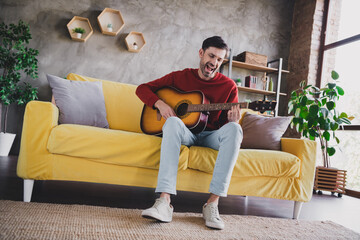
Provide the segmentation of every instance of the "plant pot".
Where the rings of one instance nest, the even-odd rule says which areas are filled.
[[[331,192],[332,194],[337,193],[338,193],[339,197],[343,194],[345,193],[346,179],[346,170],[340,170],[335,168],[331,168],[321,167],[317,166],[316,169],[315,175],[314,190],[322,191],[322,190]]]
[[[113,32],[113,28],[108,27],[108,29],[107,27],[108,32]]]
[[[76,37],[78,38],[82,38],[82,33],[76,33]]]
[[[10,151],[15,138],[16,134],[6,133],[1,132],[0,135],[0,156],[8,156],[8,155]]]

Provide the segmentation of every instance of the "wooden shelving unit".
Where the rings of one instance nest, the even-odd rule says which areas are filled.
[[[125,23],[123,18],[119,10],[117,10],[109,8],[105,8],[102,12],[97,18],[98,23],[101,30],[102,34],[113,36],[116,36],[121,30],[124,27]],[[107,25],[108,27],[108,23],[112,25],[112,31],[109,31]]]
[[[260,72],[264,72],[265,76],[269,74],[277,74],[276,82],[276,89],[273,91],[268,91],[260,89],[238,86],[238,91],[264,95],[263,96],[265,101],[267,96],[275,96],[276,101],[277,103],[274,112],[274,116],[277,116],[278,114],[280,96],[286,96],[286,93],[281,93],[280,88],[282,75],[290,72],[282,69],[282,58],[281,58],[268,62],[266,66],[261,66],[242,62],[233,60],[233,55],[231,49],[230,50],[229,59],[225,59],[221,65],[220,72],[223,72],[223,67],[227,65],[229,69],[228,72],[228,77],[231,78],[232,70],[233,67],[253,71]],[[268,67],[275,62],[279,63],[278,64],[278,68]]]
[[[273,73],[278,71],[278,69],[274,68],[267,67],[250,64],[233,60],[232,62],[232,66],[234,67],[246,69],[255,71],[259,71],[269,73]],[[229,63],[229,60],[227,59],[225,59],[223,63],[223,65],[225,65]],[[282,73],[289,73],[289,71],[285,70],[281,70]]]
[[[129,33],[125,39],[125,42],[127,46],[129,52],[140,52],[146,43],[146,42],[142,33],[133,31]]]
[[[271,95],[275,96],[276,94],[276,92],[263,90],[257,89],[246,87],[238,86],[238,90],[244,92],[254,93],[259,94],[266,96],[273,96]],[[279,93],[279,95],[284,96],[288,95],[284,93]]]
[[[70,22],[67,25],[68,30],[72,40],[77,41],[83,42],[87,41],[92,34],[93,34],[93,30],[90,23],[89,19],[87,18],[76,16],[74,16]],[[85,32],[80,39],[75,35],[77,34],[73,32],[73,29],[78,28],[80,27],[86,30],[85,31]]]

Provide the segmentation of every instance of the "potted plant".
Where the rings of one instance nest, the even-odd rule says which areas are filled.
[[[305,81],[300,82],[300,88],[292,92],[288,105],[288,112],[295,115],[291,123],[291,127],[295,127],[298,132],[303,136],[312,140],[319,139],[322,153],[323,167],[326,170],[330,168],[330,156],[335,155],[336,149],[328,143],[331,139],[335,140],[335,144],[339,144],[340,140],[336,137],[335,133],[342,124],[351,124],[347,114],[344,112],[338,112],[336,103],[340,97],[344,95],[344,91],[341,87],[337,85],[339,77],[338,72],[332,71],[331,76],[333,81],[326,84],[324,88],[319,89],[318,87],[311,85],[306,85]],[[327,189],[334,190],[332,186]],[[330,182],[334,183],[334,179]],[[318,169],[323,169],[318,167]]]
[[[111,32],[113,31],[113,27],[111,23],[107,24],[107,29],[110,33]]]
[[[15,135],[13,134],[7,133],[7,122],[8,112],[10,104],[15,103],[18,105],[24,105],[28,102],[37,98],[37,89],[33,88],[29,83],[20,83],[20,77],[26,75],[33,79],[38,78],[38,62],[37,58],[39,51],[26,46],[31,38],[29,25],[20,20],[17,25],[15,24],[6,25],[4,22],[0,23],[0,94],[0,117],[0,126],[1,130],[0,139],[0,156],[7,156],[11,148]],[[1,121],[2,117],[2,110],[4,110],[4,122]]]
[[[82,38],[82,34],[84,34],[86,32],[84,28],[78,27],[72,30],[74,31],[72,32],[76,33],[76,37],[78,38]]]

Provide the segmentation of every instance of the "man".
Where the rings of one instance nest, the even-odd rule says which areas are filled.
[[[169,222],[172,220],[173,208],[170,204],[171,200],[171,195],[176,195],[176,182],[180,148],[181,144],[188,146],[195,145],[209,147],[219,151],[214,169],[213,176],[209,190],[210,196],[207,202],[203,207],[203,216],[206,226],[217,229],[224,229],[224,224],[219,215],[218,208],[218,202],[220,197],[226,197],[233,169],[237,159],[238,153],[242,139],[242,129],[238,123],[240,118],[240,110],[239,106],[232,107],[230,111],[214,111],[210,113],[205,131],[194,135],[176,115],[173,109],[157,96],[154,92],[162,87],[169,86],[173,87],[184,92],[198,90],[202,91],[210,103],[233,103],[238,102],[238,92],[234,81],[220,73],[217,72],[227,54],[228,48],[226,44],[221,37],[215,36],[204,40],[202,47],[199,51],[200,65],[199,69],[185,69],[181,71],[173,72],[163,77],[148,83],[140,85],[135,92],[141,100],[147,105],[158,109],[161,115],[166,121],[163,127],[163,138],[161,148],[160,164],[156,191],[160,196],[152,207],[143,211],[142,216],[148,218],[152,218],[164,222]]]

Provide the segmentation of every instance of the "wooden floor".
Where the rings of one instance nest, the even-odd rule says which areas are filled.
[[[144,209],[151,206],[156,196],[153,189],[90,183],[57,181],[35,181],[32,198],[32,202],[60,203],[65,204],[81,204],[125,208],[131,208]],[[340,198],[333,196],[326,192],[322,195],[314,195],[311,201],[304,204],[299,219],[302,220],[330,220],[360,233],[360,199],[347,196]],[[293,202],[291,201],[254,197],[229,196],[220,200],[219,210],[221,214],[229,214],[248,215],[281,218],[292,218]],[[16,176],[17,157],[14,156],[10,157],[0,157],[0,199],[9,200],[22,201],[23,181]],[[204,194],[187,192],[178,192],[177,196],[173,197],[172,203],[176,212],[201,212],[202,204],[207,200],[208,194]]]

